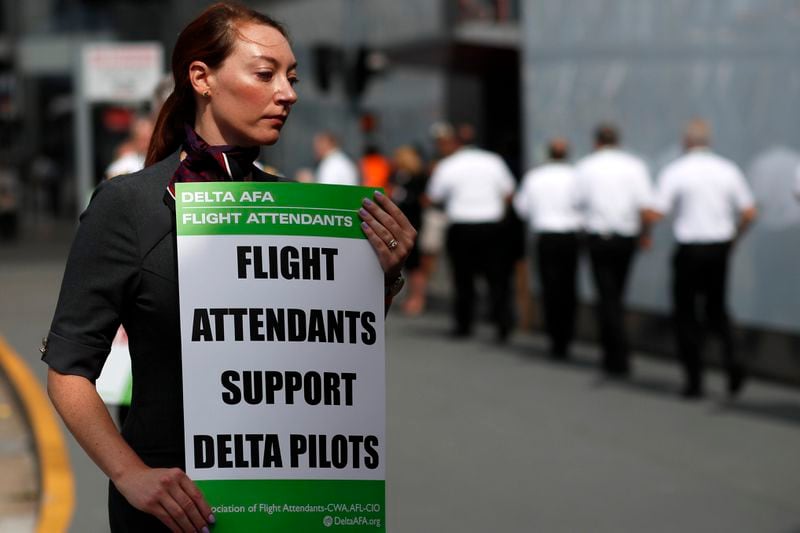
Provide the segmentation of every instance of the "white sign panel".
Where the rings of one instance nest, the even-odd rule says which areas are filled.
[[[328,531],[330,527],[345,526],[351,531],[383,531],[385,527],[385,387],[383,274],[374,251],[361,230],[358,212],[362,199],[374,192],[368,188],[292,183],[179,183],[176,189],[176,216],[182,356],[186,473],[196,482],[211,505],[216,518],[215,531]]]
[[[149,100],[163,73],[163,46],[158,43],[91,43],[83,46],[81,59],[84,95],[89,102],[137,102]]]

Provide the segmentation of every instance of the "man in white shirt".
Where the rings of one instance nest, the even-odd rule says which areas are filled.
[[[528,222],[529,230],[536,235],[537,273],[539,277],[542,297],[541,301],[546,331],[550,340],[551,357],[558,359],[566,359],[573,335],[576,309],[576,276],[578,260],[578,234],[582,227],[581,214],[576,205],[577,189],[577,178],[573,167],[568,162],[569,145],[566,139],[557,138],[550,141],[548,148],[550,162],[531,170],[526,173],[514,198],[514,207],[519,217]]]
[[[703,395],[703,365],[701,355],[702,328],[697,313],[698,303],[702,302],[708,327],[721,337],[724,362],[728,377],[728,391],[732,397],[740,392],[745,378],[744,368],[736,358],[726,303],[726,283],[729,255],[732,245],[753,221],[757,213],[753,197],[741,170],[732,162],[709,151],[710,127],[705,121],[696,118],[687,125],[684,137],[685,154],[666,167],[659,175],[654,217],[658,218],[671,211],[675,212],[673,230],[678,244],[673,260],[673,300],[678,349],[684,368],[686,381],[683,396],[697,399]]]
[[[624,294],[629,271],[638,243],[644,247],[649,246],[649,220],[647,215],[652,199],[652,189],[649,172],[643,161],[619,148],[619,132],[612,124],[602,124],[595,129],[595,151],[576,164],[579,203],[583,211],[593,277],[598,299],[597,310],[603,356],[603,370],[609,377],[625,377],[630,373],[629,348],[624,325]]]
[[[351,159],[340,149],[338,139],[330,132],[325,131],[316,134],[313,141],[315,154],[319,162],[315,175],[315,183],[346,185],[359,185],[360,181],[358,169]]]
[[[455,337],[466,337],[472,333],[475,293],[475,278],[483,275],[488,283],[492,307],[492,314],[497,330],[497,340],[504,343],[511,329],[510,286],[511,268],[501,223],[515,186],[515,181],[508,167],[499,155],[471,146],[463,146],[440,161],[435,168],[427,186],[426,195],[434,203],[443,204],[450,224],[447,235],[447,249],[451,260],[455,293],[454,309]]]
[[[105,175],[106,179],[110,179],[121,175],[134,173],[144,168],[145,164],[145,159],[153,131],[154,124],[150,118],[144,117],[139,117],[133,123],[129,137],[116,149],[116,157],[106,170]]]

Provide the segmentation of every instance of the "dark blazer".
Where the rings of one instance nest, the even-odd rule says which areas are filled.
[[[96,189],[89,206],[83,214],[68,259],[58,302],[42,359],[59,373],[83,376],[94,382],[100,373],[119,325],[123,325],[128,335],[132,366],[133,385],[131,406],[121,434],[147,465],[154,467],[185,467],[183,433],[182,386],[174,204],[165,189],[180,161],[177,153],[139,172],[105,181]],[[160,525],[158,521],[133,509],[111,485],[109,502],[112,531],[141,531],[140,527]],[[254,168],[253,179],[259,181],[274,181],[278,179]]]

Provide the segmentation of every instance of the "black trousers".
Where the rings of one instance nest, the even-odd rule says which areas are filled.
[[[576,276],[578,260],[578,235],[574,233],[540,233],[536,242],[537,252],[537,267],[541,288],[541,303],[545,329],[550,340],[553,355],[565,356],[573,336],[577,302],[576,291]]]
[[[474,318],[475,296],[475,282],[478,277],[485,277],[490,293],[492,317],[497,329],[498,335],[504,338],[509,333],[511,325],[510,290],[511,268],[501,223],[481,223],[471,224],[453,223],[449,228],[447,236],[447,247],[451,262],[455,292],[453,312],[456,325],[456,333],[462,335],[471,333]]]
[[[608,237],[591,234],[588,239],[588,246],[594,282],[597,293],[597,312],[603,356],[603,369],[610,374],[627,374],[630,368],[629,357],[629,347],[624,325],[624,295],[630,267],[636,248],[636,238],[613,235]]]
[[[723,361],[730,379],[737,379],[742,372],[742,368],[735,356],[733,339],[726,301],[726,285],[729,255],[731,246],[730,241],[710,244],[679,244],[673,258],[674,275],[673,291],[674,317],[679,355],[684,368],[687,387],[697,390],[702,390],[703,363],[701,353],[706,329],[717,334],[721,340]],[[708,328],[702,327],[700,317],[701,308]]]

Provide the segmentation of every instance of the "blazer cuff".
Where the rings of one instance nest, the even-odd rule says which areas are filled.
[[[110,347],[99,347],[86,345],[72,341],[50,331],[41,348],[42,360],[50,367],[60,373],[85,377],[94,383],[99,376],[105,361],[110,351]]]

